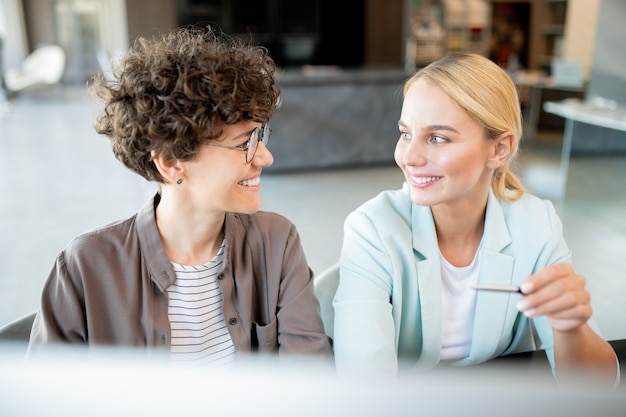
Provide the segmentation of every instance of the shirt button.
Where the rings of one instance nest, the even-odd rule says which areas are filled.
[[[233,325],[237,324],[237,319],[233,317],[229,319],[229,324]]]
[[[218,279],[220,280],[223,280],[224,279],[224,275],[225,274],[221,273],[218,275]]]
[[[166,343],[166,339],[165,335],[162,335],[161,338],[161,344],[165,344]]]

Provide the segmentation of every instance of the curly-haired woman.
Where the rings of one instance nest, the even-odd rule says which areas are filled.
[[[270,131],[268,123],[281,94],[274,77],[275,64],[264,49],[212,30],[178,29],[157,39],[139,38],[115,70],[112,82],[99,75],[90,84],[91,92],[103,101],[103,110],[95,124],[97,132],[110,138],[115,156],[129,169],[158,185],[158,192],[132,217],[78,236],[59,254],[44,287],[41,306],[34,323],[29,348],[31,352],[38,346],[58,342],[94,345],[137,346],[166,349],[173,360],[195,360],[220,366],[246,353],[278,353],[282,357],[331,358],[332,350],[319,316],[319,306],[312,287],[312,277],[294,225],[277,214],[261,212],[260,175],[263,168],[272,164],[274,158],[266,146]]]

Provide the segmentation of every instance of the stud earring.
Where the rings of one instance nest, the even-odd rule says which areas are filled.
[[[179,185],[182,184],[183,180],[184,179],[180,178],[175,182]]]

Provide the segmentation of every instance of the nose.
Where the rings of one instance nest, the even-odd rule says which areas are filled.
[[[401,140],[396,146],[395,155],[396,162],[400,165],[413,166],[422,166],[426,164],[427,160],[424,147],[419,141],[413,140],[409,142],[405,142]]]
[[[253,164],[256,166],[267,167],[272,165],[274,160],[272,154],[267,147],[263,142],[260,141],[258,142],[256,152],[251,162]]]

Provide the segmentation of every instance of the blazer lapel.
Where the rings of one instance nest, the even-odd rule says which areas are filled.
[[[438,246],[436,238],[436,231],[430,208],[413,205],[412,211],[413,235],[413,246],[416,256],[416,268],[422,331],[422,350],[419,360],[415,363],[415,368],[433,368],[439,361],[442,343],[442,330],[441,269],[441,264]]]
[[[479,283],[503,285],[508,286],[512,285],[514,257],[502,253],[503,249],[510,244],[511,240],[501,206],[491,192],[488,201],[483,240],[482,255],[480,261]],[[517,294],[479,291],[477,296],[472,343],[468,363],[478,363],[490,359],[496,351],[500,343],[509,305]]]

